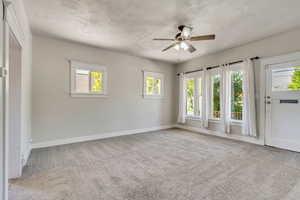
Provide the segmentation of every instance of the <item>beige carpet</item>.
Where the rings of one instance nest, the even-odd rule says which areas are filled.
[[[95,141],[34,150],[24,171],[23,177],[12,182],[9,190],[10,200],[300,200],[300,154],[296,153],[208,136],[176,129],[162,131],[128,136]]]

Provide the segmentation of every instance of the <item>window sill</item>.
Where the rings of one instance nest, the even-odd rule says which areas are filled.
[[[146,99],[162,99],[165,97],[163,96],[158,96],[152,95],[154,96],[148,95],[143,95],[143,98]]]
[[[235,120],[230,120],[230,124],[234,126],[242,126],[243,125],[243,121]],[[222,122],[221,119],[209,119],[209,122],[212,123],[221,123]]]
[[[185,120],[186,118],[186,120],[195,121],[202,121],[202,118],[194,116],[186,116]],[[231,125],[236,126],[241,126],[243,125],[243,121],[235,120],[231,120],[230,123]],[[209,123],[214,123],[219,124],[223,121],[220,119],[209,119],[209,121],[208,119]]]
[[[186,120],[196,121],[200,121],[203,120],[199,117],[193,116],[188,116],[187,115]]]
[[[243,124],[243,121],[235,120],[231,120],[231,125],[240,126],[244,125]]]
[[[107,98],[108,96],[104,94],[90,94],[86,93],[88,94],[72,93],[69,95],[72,97],[78,98],[76,97],[81,98]]]
[[[210,122],[215,123],[220,123],[221,121],[221,119],[213,118],[207,120]]]

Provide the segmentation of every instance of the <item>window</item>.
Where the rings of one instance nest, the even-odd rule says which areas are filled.
[[[201,87],[203,87],[202,78],[198,78],[197,81],[198,79],[198,95],[197,93],[198,99],[198,111],[197,113],[199,117],[202,117],[202,111],[201,113],[202,109],[203,98],[202,95],[203,95],[202,92],[203,88]]]
[[[195,73],[187,75],[186,82],[186,115],[190,118],[201,118],[202,98],[202,73]]]
[[[88,64],[75,61],[71,61],[71,95],[74,96],[78,97],[95,96],[104,96],[106,93],[106,87],[107,73],[105,68],[101,66],[93,64]]]
[[[211,70],[210,73],[210,118],[213,119],[220,119],[221,117],[221,76],[219,71],[218,69],[216,70]]]
[[[242,71],[230,71],[230,75],[231,93],[231,102],[230,100],[231,106],[231,113],[230,115],[232,120],[239,120],[239,121],[243,120],[243,79],[243,75]]]
[[[243,65],[239,63],[228,65],[229,66],[208,70],[205,74],[205,78],[203,72],[192,73],[185,76],[186,100],[186,115],[188,119],[202,119],[217,122],[224,117],[226,122],[233,122],[237,125],[240,125],[243,121],[244,97],[243,84],[244,78]],[[205,92],[205,98],[203,98],[203,92]],[[296,68],[293,73],[297,73]]]
[[[144,71],[144,98],[159,98],[163,97],[164,91],[164,75],[161,73],[152,72],[148,72]]]
[[[288,67],[290,68],[282,67],[277,69],[273,69],[272,72],[272,91],[285,91],[300,90],[300,66],[296,66],[294,67]]]
[[[195,114],[195,79],[187,79],[186,84],[186,111],[188,116],[194,116]]]

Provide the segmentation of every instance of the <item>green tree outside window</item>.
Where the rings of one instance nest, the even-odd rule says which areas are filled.
[[[187,80],[187,100],[186,98],[187,104],[187,114],[190,115],[194,115],[194,101],[195,85],[195,81],[194,79],[191,79]]]
[[[300,66],[296,66],[298,67],[295,67],[292,77],[291,83],[288,86],[289,89],[292,90],[300,90]]]
[[[220,118],[220,76],[218,75],[212,77],[213,94],[213,113],[212,113],[214,118]]]
[[[146,77],[146,94],[149,95],[159,95],[161,92],[161,80],[159,79],[157,79],[153,77]]]
[[[232,72],[231,75],[232,90],[231,105],[231,118],[237,120],[242,120],[243,118],[242,114],[243,110],[243,90],[242,86],[243,82],[243,76],[242,72]]]
[[[91,77],[91,88],[92,92],[102,92],[103,88],[103,74],[100,72],[92,72],[90,73]]]

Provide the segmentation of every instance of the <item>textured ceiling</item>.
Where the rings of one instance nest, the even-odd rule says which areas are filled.
[[[24,0],[29,19],[34,33],[43,34],[96,46],[125,52],[136,55],[175,63],[182,62],[195,57],[240,45],[255,40],[261,39],[268,36],[289,30],[300,26],[300,0]],[[173,38],[177,31],[176,27],[181,24],[194,26],[193,35],[209,34],[215,33],[217,37],[215,41],[202,41],[193,43],[198,50],[192,54],[183,51],[179,52],[173,49],[163,53],[160,51],[170,43],[167,41],[153,41],[152,38],[159,37]]]

